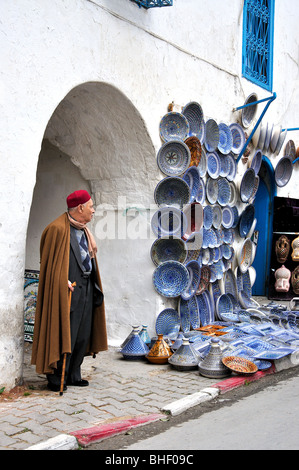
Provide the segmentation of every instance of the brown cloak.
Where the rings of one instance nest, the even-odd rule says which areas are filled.
[[[31,363],[36,365],[36,373],[49,374],[57,367],[57,363],[64,353],[71,353],[70,319],[68,278],[70,246],[70,225],[66,212],[46,227],[41,237],[40,250],[40,274],[36,309]],[[93,316],[92,330],[88,348],[86,355],[94,354],[108,349],[104,301],[101,306],[94,309]],[[102,286],[97,261],[95,257],[97,282],[102,291]]]

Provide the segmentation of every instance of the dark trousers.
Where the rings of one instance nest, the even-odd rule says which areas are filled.
[[[72,353],[67,356],[65,372],[65,383],[69,382],[70,383],[81,380],[81,365],[84,359],[91,331],[93,303],[93,283],[90,278],[80,279],[80,286],[74,288],[76,289],[80,289],[72,299],[70,316],[71,338],[71,343]],[[61,358],[57,365],[54,374],[48,374],[47,376],[48,382],[54,385],[60,385],[62,372],[63,358]]]

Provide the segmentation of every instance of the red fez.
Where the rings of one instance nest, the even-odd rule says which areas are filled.
[[[68,208],[72,208],[76,207],[81,204],[83,204],[90,200],[92,198],[86,190],[77,190],[69,195],[67,198],[67,206]]]

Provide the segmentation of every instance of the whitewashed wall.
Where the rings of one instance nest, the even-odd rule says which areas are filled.
[[[178,109],[190,101],[199,101],[206,116],[228,123],[236,121],[240,115],[231,111],[255,90],[261,99],[269,94],[241,78],[242,0],[174,0],[174,7],[144,10],[127,0],[18,0],[11,2],[0,0],[1,14],[0,33],[1,49],[0,102],[1,174],[0,190],[3,212],[0,224],[1,255],[0,260],[0,386],[13,387],[22,377],[23,276],[25,267],[37,268],[37,241],[46,217],[38,218],[40,209],[37,198],[44,195],[42,212],[51,218],[65,210],[64,192],[71,187],[70,175],[74,174],[74,182],[90,187],[98,207],[94,230],[107,209],[118,214],[124,213],[117,205],[120,197],[125,195],[127,206],[147,209],[145,216],[138,212],[140,219],[148,227],[148,210],[153,202],[153,191],[161,175],[156,168],[155,157],[161,143],[158,130],[160,119],[167,111],[167,104],[174,101]],[[106,298],[109,337],[111,344],[118,344],[130,330],[132,323],[147,323],[153,334],[155,319],[164,302],[156,295],[151,284],[152,265],[148,255],[152,240],[97,239],[100,244],[99,258]],[[296,127],[298,99],[298,47],[297,22],[299,6],[291,0],[276,1],[274,87],[277,97],[267,113],[267,119],[284,127]],[[66,171],[65,181],[36,187],[36,195],[33,199],[39,156],[57,163],[59,152],[71,160],[53,168],[53,175]],[[290,183],[278,194],[297,197],[296,170]],[[38,169],[38,181],[44,179],[43,166]],[[291,136],[299,146],[299,133],[293,132]],[[134,217],[130,212],[125,222],[128,226]],[[26,237],[29,215],[31,223]],[[67,172],[69,165],[77,167]],[[275,168],[278,157],[272,161]]]

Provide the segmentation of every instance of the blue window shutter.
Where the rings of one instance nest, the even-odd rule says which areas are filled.
[[[275,0],[245,0],[243,14],[243,33],[242,56],[242,75],[249,80],[257,85],[272,92],[273,78],[274,23]]]

